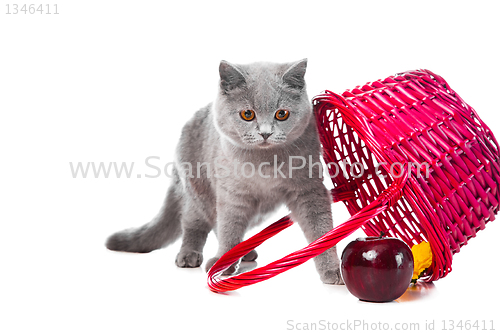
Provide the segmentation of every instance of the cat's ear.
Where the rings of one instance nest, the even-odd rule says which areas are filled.
[[[226,93],[238,87],[242,87],[245,83],[245,79],[241,71],[234,65],[224,60],[222,60],[219,67],[220,81],[220,86],[222,91]]]
[[[302,90],[305,86],[305,78],[304,78],[307,66],[307,58],[306,58],[294,63],[287,69],[283,75],[282,79],[284,83],[295,89]]]

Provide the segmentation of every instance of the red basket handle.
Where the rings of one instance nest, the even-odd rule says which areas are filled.
[[[215,292],[224,292],[234,290],[266,280],[299,265],[320,254],[332,247],[366,223],[396,203],[402,195],[404,186],[408,177],[408,173],[405,169],[402,177],[398,178],[371,203],[352,216],[344,223],[338,226],[307,246],[265,266],[234,276],[224,279],[219,279],[223,272],[242,257],[271,237],[293,224],[289,216],[284,217],[247,240],[240,243],[223,255],[208,272],[207,282],[210,289]]]

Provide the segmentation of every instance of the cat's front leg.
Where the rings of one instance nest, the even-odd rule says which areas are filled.
[[[322,236],[333,228],[331,209],[331,200],[328,191],[324,186],[322,182],[316,182],[295,192],[291,197],[287,205],[291,211],[291,218],[298,223],[303,231],[308,242],[310,243]],[[315,265],[322,281],[327,284],[344,284],[340,271],[340,262],[337,254],[336,247],[332,247],[318,256],[314,258]]]
[[[217,200],[217,218],[216,233],[219,245],[216,256],[207,261],[206,266],[206,271],[208,271],[222,255],[231,249],[242,241],[245,233],[248,229],[249,223],[255,213],[256,209],[252,204],[252,200],[243,195],[236,193],[230,194],[226,192],[218,195]],[[227,275],[235,272],[239,262],[236,262],[223,273]]]

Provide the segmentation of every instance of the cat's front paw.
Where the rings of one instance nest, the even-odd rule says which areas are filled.
[[[238,266],[238,262],[237,262],[233,264],[224,271],[222,275],[230,275],[236,272]],[[206,272],[208,272],[212,267],[220,258],[219,257],[215,257],[208,260],[205,267]]]
[[[192,250],[191,251],[181,250],[178,254],[175,262],[178,267],[199,267],[201,264],[203,260],[203,256],[201,252]]]
[[[242,257],[242,261],[246,262],[255,261],[257,259],[258,255],[256,251],[257,250],[253,250],[249,252],[249,253]]]
[[[321,281],[326,284],[340,285],[344,285],[344,282],[341,275],[340,269],[335,269],[337,270],[328,270],[320,274]]]

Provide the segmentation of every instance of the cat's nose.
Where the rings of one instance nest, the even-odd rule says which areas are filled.
[[[270,132],[272,133],[265,132],[261,133],[259,131],[259,134],[265,139],[263,140],[267,140],[267,138],[268,138],[274,133]]]

